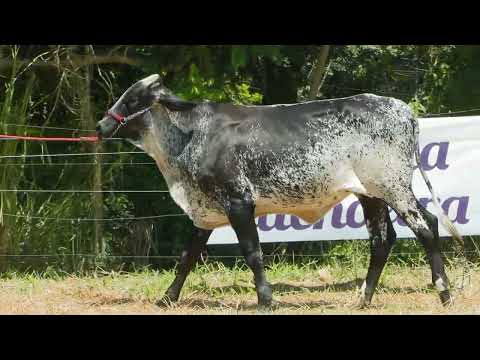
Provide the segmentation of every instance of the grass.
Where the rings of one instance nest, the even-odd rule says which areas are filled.
[[[241,262],[231,268],[219,263],[206,263],[197,267],[187,279],[179,302],[168,308],[159,308],[154,303],[165,291],[174,277],[174,271],[159,271],[144,269],[128,273],[96,271],[87,275],[79,276],[59,273],[49,270],[42,273],[21,274],[12,272],[4,274],[0,280],[0,314],[256,314],[256,295],[251,272]],[[339,264],[322,265],[314,262],[299,264],[280,262],[268,265],[267,276],[272,285],[277,307],[270,314],[480,314],[480,268],[471,266],[462,292],[455,291],[456,299],[454,305],[446,309],[441,306],[435,290],[430,284],[431,278],[429,267],[422,265],[411,267],[396,264],[388,265],[385,269],[371,307],[365,310],[357,310],[353,308],[359,288],[367,270],[363,265]],[[463,267],[451,263],[447,272],[453,284],[461,279]]]

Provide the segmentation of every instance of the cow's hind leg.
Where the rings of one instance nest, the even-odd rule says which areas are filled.
[[[371,255],[370,262],[366,278],[362,286],[359,301],[357,305],[360,309],[369,305],[391,249],[396,239],[396,234],[391,221],[387,205],[381,200],[358,195],[358,197],[363,209],[367,228],[370,236],[370,245]]]
[[[228,218],[237,236],[242,253],[245,258],[247,264],[253,272],[258,300],[258,305],[262,308],[267,308],[271,306],[272,300],[272,293],[270,285],[266,279],[260,243],[254,217],[255,205],[250,195],[246,194],[245,196],[231,197],[226,210]]]
[[[438,230],[438,218],[422,207],[415,197],[410,187],[404,187],[403,191],[397,191],[394,193],[387,193],[384,200],[393,208],[415,234],[425,248],[432,272],[432,281],[439,293],[440,299],[443,305],[447,305],[451,303],[451,297],[448,288],[449,282],[444,269],[444,264],[440,250],[440,242]]]
[[[198,228],[194,228],[194,234],[190,239],[184,251],[182,252],[175,279],[167,290],[163,298],[158,301],[157,305],[161,306],[169,304],[178,300],[181,290],[186,279],[191,270],[197,261],[202,251],[205,247],[212,230],[206,230]]]

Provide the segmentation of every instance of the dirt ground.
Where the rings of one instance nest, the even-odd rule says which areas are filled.
[[[232,270],[219,267],[199,268],[188,279],[179,302],[169,308],[160,308],[155,305],[155,300],[162,295],[174,276],[173,272],[144,271],[135,273],[120,273],[97,274],[84,277],[70,276],[49,277],[29,275],[11,276],[0,280],[0,314],[149,314],[154,315],[177,314],[258,314],[256,307],[256,296],[250,273],[247,269]],[[454,290],[455,302],[450,308],[441,307],[436,291],[430,285],[430,273],[427,267],[410,268],[402,267],[391,267],[386,269],[370,308],[363,310],[353,308],[365,271],[348,271],[338,268],[283,268],[279,267],[266,273],[272,283],[276,307],[268,314],[480,314],[480,272],[478,268],[471,269],[465,281],[463,291]],[[449,269],[452,281],[457,283],[462,276],[462,269]]]

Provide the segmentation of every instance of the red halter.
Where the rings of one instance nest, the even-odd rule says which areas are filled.
[[[115,113],[114,112],[109,110],[107,113],[107,115],[111,116],[113,118],[122,125],[125,125],[125,117],[119,114]]]
[[[124,116],[116,113],[110,110],[107,111],[107,115],[111,116],[114,119],[121,125],[119,126],[125,126],[128,122],[129,121],[134,119],[141,115],[150,110],[150,106],[146,108],[141,110],[137,112],[127,116]]]

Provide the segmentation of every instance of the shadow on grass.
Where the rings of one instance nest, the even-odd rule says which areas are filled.
[[[335,309],[339,305],[330,302],[318,300],[316,301],[310,301],[298,303],[293,303],[281,301],[274,301],[272,307],[267,310],[259,310],[256,301],[249,303],[242,302],[240,303],[236,303],[232,301],[209,300],[191,299],[186,299],[178,302],[176,306],[185,306],[191,308],[196,308],[200,310],[221,310],[240,311],[251,310],[262,313],[268,313],[282,309],[301,309],[305,307],[312,308],[319,307],[331,309]]]
[[[185,298],[168,306],[162,306],[160,307],[174,309],[182,306],[204,310],[229,310],[234,311],[257,310],[257,306],[256,299],[248,303],[229,300],[214,299],[213,297],[223,294],[236,295],[255,292],[254,286],[234,284],[230,285],[206,288],[203,286],[198,291],[207,297],[211,295],[212,299]],[[351,291],[360,288],[364,280],[360,277],[355,279],[339,283],[316,285],[297,285],[280,282],[271,284],[274,298],[276,294],[284,294],[331,291],[338,292]],[[271,310],[286,309],[301,309],[302,307],[331,309],[338,308],[339,304],[321,300],[292,302],[274,300],[274,305]],[[413,294],[431,291],[432,287],[428,285],[420,287],[395,287],[379,286],[377,290],[389,293],[394,293]],[[134,299],[130,298],[108,298],[95,301],[90,305],[98,306],[105,305],[120,305],[138,302]]]
[[[361,287],[363,283],[364,279],[359,278],[349,281],[340,283],[328,284],[317,286],[309,286],[295,285],[283,283],[277,283],[272,285],[273,290],[279,293],[297,292],[312,291],[319,291],[317,292],[325,291],[342,292],[347,291],[354,290]],[[376,291],[381,290],[390,293],[402,293],[406,294],[419,293],[424,292],[431,289],[431,286],[413,287],[391,287],[379,285]]]
[[[341,292],[353,290],[360,288],[364,280],[363,278],[357,278],[355,279],[344,282],[330,284],[316,285],[297,285],[279,282],[271,284],[273,292],[279,294],[301,292],[309,291],[310,292],[319,292],[326,291]],[[391,287],[379,285],[376,289],[391,293],[402,293],[406,294],[419,293],[432,290],[433,288],[430,284],[422,287]],[[243,293],[254,290],[254,286],[245,286],[236,284],[227,286],[215,287],[210,288],[212,291],[240,293]]]
[[[119,305],[130,304],[138,302],[138,301],[132,298],[128,298],[124,297],[126,298],[108,298],[91,301],[90,304],[92,306],[115,305]]]

